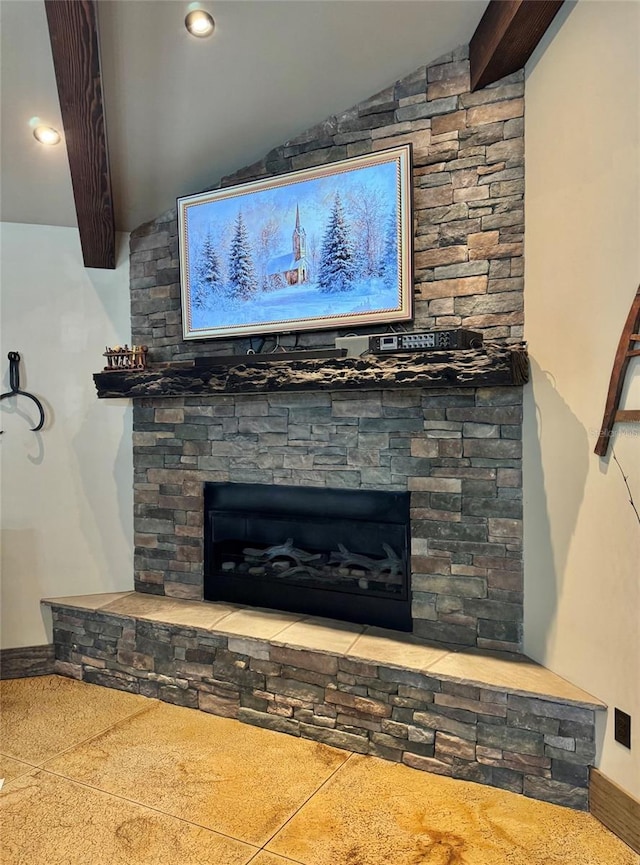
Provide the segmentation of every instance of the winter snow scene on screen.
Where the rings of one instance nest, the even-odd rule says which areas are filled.
[[[390,323],[411,319],[411,264],[410,145],[237,186],[178,199],[183,326],[185,339],[213,338]]]

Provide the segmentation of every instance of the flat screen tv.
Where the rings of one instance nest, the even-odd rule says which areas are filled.
[[[184,339],[224,338],[325,329],[339,329],[406,321],[412,317],[412,294],[411,147],[404,146],[214,191],[178,198],[178,215]]]

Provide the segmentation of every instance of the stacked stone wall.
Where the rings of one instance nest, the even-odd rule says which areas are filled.
[[[205,481],[306,485],[356,489],[407,490],[411,492],[411,586],[414,633],[451,644],[521,652],[523,611],[521,442],[522,390],[519,386],[494,388],[300,393],[134,400],[135,589],[189,599],[203,598],[203,485]]]
[[[412,494],[412,612],[416,634],[454,644],[520,652],[522,644],[522,581],[521,388],[487,388],[429,392],[364,392],[135,400],[134,427],[136,589],[186,598],[202,598],[202,484],[208,480],[410,490]],[[211,189],[264,178],[410,142],[413,147],[413,225],[416,328],[465,326],[482,330],[487,339],[521,340],[523,320],[524,82],[521,71],[477,93],[469,92],[468,49],[463,47],[419,70],[339,116],[333,116],[269,153],[263,160],[211,184]],[[182,337],[176,213],[174,209],[131,234],[132,341],[150,346],[150,363],[177,361],[218,352],[245,352],[247,340],[184,341]],[[299,346],[331,346],[335,331],[301,334]]]
[[[415,328],[467,327],[482,330],[489,339],[521,340],[523,325],[524,133],[524,80],[522,71],[478,92],[470,93],[468,51],[465,47],[435,61],[339,116],[333,116],[267,154],[264,159],[210,185],[212,189],[317,166],[411,142],[413,146],[413,183]],[[246,351],[248,340],[182,341],[176,210],[172,210],[131,234],[132,343],[149,345],[151,362],[178,360],[219,352]],[[308,332],[299,337],[300,346],[332,346],[336,331]]]
[[[259,640],[114,615],[53,606],[56,671],[89,682],[148,696],[364,754],[370,754],[422,770],[492,785],[544,800],[583,809],[587,808],[589,767],[595,759],[595,708],[525,695],[510,690],[459,682],[407,669],[334,654],[287,647]]]

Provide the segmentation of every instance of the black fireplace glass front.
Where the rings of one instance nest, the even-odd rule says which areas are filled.
[[[411,630],[410,600],[408,587],[410,518],[408,493],[239,483],[205,483],[205,552],[204,595],[206,600],[220,600],[305,613],[404,630]]]

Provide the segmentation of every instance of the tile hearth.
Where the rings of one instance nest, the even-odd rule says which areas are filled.
[[[45,601],[53,610],[57,673],[231,718],[363,754],[370,754],[428,771],[488,784],[576,808],[588,807],[588,767],[595,762],[595,712],[606,708],[597,699],[523,656],[497,656],[475,650],[457,651],[402,633],[280,612],[188,601],[132,592],[118,595],[59,598]]]

